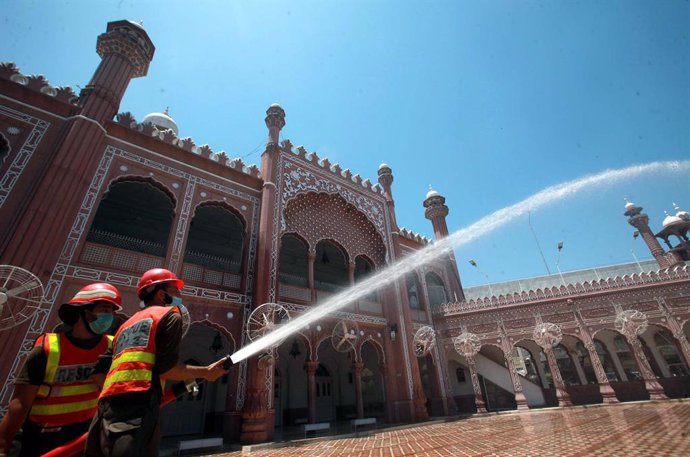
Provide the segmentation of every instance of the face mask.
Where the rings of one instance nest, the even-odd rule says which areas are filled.
[[[96,320],[88,323],[89,326],[92,332],[98,335],[101,335],[107,332],[111,327],[114,319],[114,315],[109,313],[101,313],[96,315]]]
[[[171,302],[172,306],[182,307],[184,306],[183,303],[182,299],[179,297],[171,297]]]

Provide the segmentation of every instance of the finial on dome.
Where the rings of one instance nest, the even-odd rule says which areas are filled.
[[[435,197],[440,196],[439,192],[433,189],[432,185],[430,183],[429,188],[429,190],[426,196],[426,199],[428,199],[432,197]]]
[[[166,106],[166,108],[164,112],[164,114],[168,115],[169,117],[169,106]]]

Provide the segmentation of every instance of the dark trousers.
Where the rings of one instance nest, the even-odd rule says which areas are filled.
[[[23,424],[21,435],[16,438],[20,445],[20,451],[16,454],[16,450],[12,450],[9,455],[17,455],[21,457],[38,457],[71,441],[86,432],[88,428],[88,422],[84,422],[58,427],[45,429],[36,423],[28,420]]]
[[[98,412],[91,423],[86,443],[85,455],[89,457],[121,457],[158,456],[160,436],[159,429],[159,396],[148,394],[144,396],[131,394],[124,394],[103,399],[99,403]]]

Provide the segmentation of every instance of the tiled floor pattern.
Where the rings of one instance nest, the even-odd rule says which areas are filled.
[[[306,456],[313,457],[330,456],[375,457],[402,456],[597,456],[624,456],[628,457],[647,456],[690,456],[690,402],[670,402],[624,404],[587,408],[560,409],[472,418],[447,423],[423,425],[414,428],[379,432],[369,437],[294,442],[289,447],[253,451],[250,456]],[[240,451],[222,455],[230,457],[241,456]]]

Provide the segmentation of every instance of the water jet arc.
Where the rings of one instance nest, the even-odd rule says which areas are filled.
[[[306,326],[400,278],[410,271],[420,267],[457,248],[493,231],[530,211],[538,209],[556,201],[569,197],[585,189],[597,186],[611,185],[622,180],[653,173],[682,173],[690,170],[690,161],[659,161],[618,169],[608,170],[549,187],[517,203],[499,210],[464,228],[458,230],[446,237],[433,243],[418,251],[399,260],[356,285],[348,288],[333,296],[322,304],[317,306],[270,333],[242,348],[231,356],[233,363],[237,363],[262,351]]]

